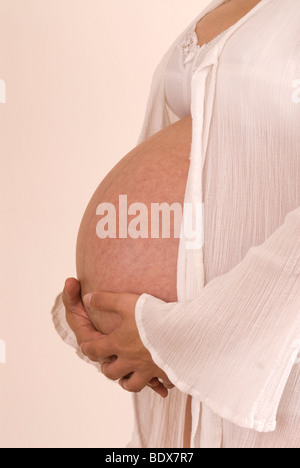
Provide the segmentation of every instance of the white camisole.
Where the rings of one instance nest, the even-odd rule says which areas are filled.
[[[175,49],[167,65],[165,76],[165,94],[166,102],[170,109],[181,119],[191,115],[191,85],[193,73],[200,59],[208,49],[219,40],[228,29],[221,33],[208,43],[201,46],[198,43],[198,38],[195,31],[196,25],[191,29]]]

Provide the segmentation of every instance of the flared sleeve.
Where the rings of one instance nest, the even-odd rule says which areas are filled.
[[[283,224],[261,244],[250,248],[243,260],[227,273],[210,280],[195,299],[176,303],[166,303],[148,294],[141,295],[136,306],[136,321],[142,341],[150,352],[155,363],[164,370],[176,387],[205,403],[213,412],[239,426],[262,432],[270,432],[276,429],[276,415],[282,394],[300,349],[300,207],[288,213]]]
[[[62,299],[62,292],[57,297],[54,305],[51,312],[53,324],[57,332],[60,336],[64,343],[74,348],[77,354],[81,359],[97,368],[97,370],[101,371],[100,364],[93,362],[83,354],[80,347],[77,343],[76,338],[66,319],[66,311]]]

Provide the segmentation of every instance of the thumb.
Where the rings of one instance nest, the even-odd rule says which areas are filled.
[[[122,299],[125,295],[124,293],[102,292],[93,292],[86,294],[83,298],[83,302],[85,306],[96,311],[120,312],[121,310]]]
[[[80,294],[81,288],[80,283],[77,279],[73,278],[68,278],[65,283],[65,285],[63,293],[63,299],[65,306],[69,307],[78,305],[78,303],[81,303],[81,298]]]
[[[134,310],[137,301],[140,296],[132,293],[117,293],[102,291],[100,292],[94,292],[86,294],[83,298],[83,302],[86,308],[96,311],[117,312],[123,319],[130,313]]]

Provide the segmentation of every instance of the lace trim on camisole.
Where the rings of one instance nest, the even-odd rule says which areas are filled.
[[[196,52],[205,50],[220,40],[223,35],[229,30],[227,29],[219,34],[209,42],[204,44],[201,47],[198,43],[198,37],[194,29],[190,30],[182,40],[177,47],[181,52],[185,58],[184,64],[188,63],[194,57]]]
[[[195,27],[187,33],[174,50],[174,52],[170,58],[166,71],[165,78],[165,92],[167,104],[174,114],[181,118],[191,115],[191,85],[193,73],[203,58],[202,54],[206,54],[207,50],[220,40],[223,35],[228,31],[228,29],[224,31],[207,43],[201,46],[198,43],[198,38],[195,30],[196,28],[196,24]]]

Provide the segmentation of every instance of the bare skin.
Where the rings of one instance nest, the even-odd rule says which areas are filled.
[[[128,195],[128,203],[142,202],[148,206],[154,202],[171,204],[175,202],[183,203],[188,170],[192,136],[192,118],[188,117],[179,121],[158,133],[133,150],[121,160],[102,182],[95,193],[84,215],[78,236],[77,253],[77,270],[82,290],[82,298],[87,292],[96,291],[128,292],[138,295],[146,292],[162,299],[167,302],[177,301],[176,281],[177,267],[177,256],[179,239],[129,239],[99,239],[96,235],[96,225],[99,218],[96,215],[96,207],[103,202],[111,202],[117,207],[119,194]],[[197,24],[196,31],[200,46],[210,41],[223,31],[234,24],[251,10],[261,0],[231,0],[207,15]],[[95,328],[105,334],[111,334],[121,323],[119,313],[101,311],[96,313],[90,312],[89,316]],[[188,396],[184,442],[184,447],[189,447],[191,428],[191,400]],[[73,333],[80,334],[79,326]],[[91,345],[88,350],[92,354]],[[78,304],[81,299],[78,294]]]
[[[236,23],[258,4],[262,0],[231,0],[223,4],[202,18],[198,23],[196,27],[196,33],[198,38],[198,42],[200,46],[209,42],[221,33]]]
[[[96,213],[97,206],[101,203],[112,203],[116,209],[117,221],[119,217],[119,195],[127,195],[128,205],[138,202],[143,203],[151,213],[151,203],[166,203],[170,205],[175,202],[183,203],[189,164],[192,135],[191,117],[187,117],[156,134],[127,154],[102,181],[91,200],[84,215],[79,232],[77,246],[77,271],[82,290],[82,295],[90,291],[105,290],[115,292],[148,293],[169,302],[177,300],[176,285],[178,238],[174,238],[171,231],[171,238],[120,238],[111,238],[101,239],[97,236],[96,227],[100,218]],[[101,326],[101,332],[108,333],[107,323],[100,323],[98,318],[97,327]]]
[[[69,278],[65,283],[65,287],[63,293],[63,302],[65,306],[67,322],[77,338],[77,342],[84,352],[93,361],[100,362],[102,372],[108,377],[110,372],[110,378],[114,380],[113,375],[108,368],[114,363],[120,364],[120,358],[118,355],[118,360],[109,358],[103,354],[101,348],[96,356],[95,352],[88,353],[87,348],[95,343],[99,344],[102,349],[103,339],[110,339],[121,327],[121,322],[110,335],[105,335],[98,331],[93,325],[89,318],[87,311],[92,311],[91,306],[87,304],[83,305],[81,298],[81,290],[79,281],[74,278]],[[137,328],[135,326],[135,338],[133,338],[133,343],[134,349],[132,354],[135,359],[141,355],[143,349],[145,358],[148,363],[146,367],[147,376],[146,379],[147,385],[165,399],[168,395],[168,389],[173,388],[173,386],[164,372],[155,365],[148,350],[142,345]],[[121,378],[118,383],[125,389],[129,391],[138,391],[138,389],[131,384],[132,377],[129,379]],[[127,314],[128,302],[124,311],[129,319],[129,330],[135,325],[134,310]],[[139,296],[135,296],[131,301],[131,309],[134,309],[135,302]],[[109,355],[119,354],[119,350],[110,350]],[[127,322],[122,315],[122,311],[118,314],[122,322]],[[128,373],[132,375],[133,364],[132,360],[130,366]],[[149,363],[152,367],[151,371],[149,376]],[[112,311],[112,307],[107,306],[107,310]],[[123,377],[123,367],[120,377]],[[112,293],[106,293],[111,297]],[[131,339],[133,335],[130,331]],[[159,377],[163,383],[158,380]]]

